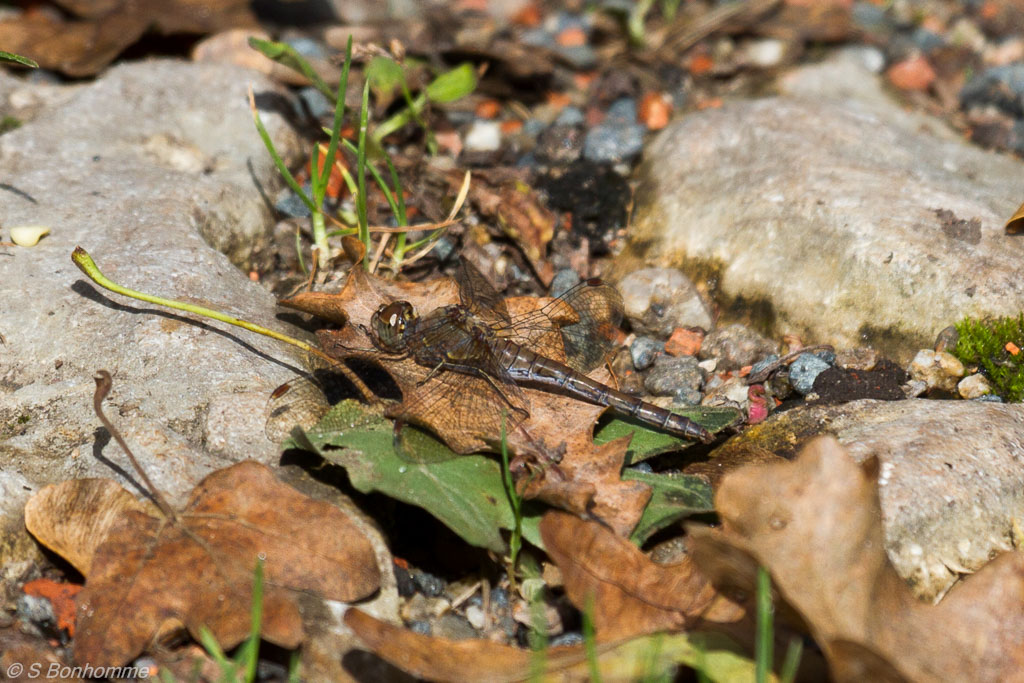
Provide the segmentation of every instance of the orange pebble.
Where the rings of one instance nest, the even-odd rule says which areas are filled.
[[[475,109],[475,116],[486,119],[493,119],[500,113],[501,105],[496,99],[487,99],[479,102]]]
[[[540,25],[542,18],[539,6],[535,2],[530,2],[512,17],[512,22],[527,27],[536,27]]]
[[[708,72],[714,67],[714,61],[710,56],[702,54],[697,54],[692,57],[689,64],[689,70],[692,75],[699,75]]]
[[[585,45],[587,41],[587,37],[585,32],[581,27],[571,26],[560,32],[556,37],[556,42],[563,47],[576,47]]]
[[[561,109],[570,104],[570,97],[567,93],[553,91],[547,93],[546,97],[547,103],[553,107]]]
[[[1004,347],[1010,354],[1015,356],[1019,354],[1021,350],[1018,346],[1011,342],[1007,342]]]
[[[665,350],[669,355],[676,356],[693,356],[699,351],[703,341],[704,333],[697,331],[693,331],[682,328],[676,328],[668,339],[665,344]]]
[[[697,110],[712,109],[716,109],[721,107],[723,103],[722,98],[716,97],[700,100],[697,104]]]
[[[511,134],[519,132],[523,127],[523,122],[518,119],[510,119],[501,122],[500,127],[502,134]]]
[[[664,94],[659,92],[650,92],[645,95],[640,102],[639,113],[640,120],[649,130],[659,130],[667,125],[671,115],[672,107],[670,102]]]
[[[889,68],[886,75],[891,83],[899,89],[907,91],[925,91],[936,80],[936,73],[925,57],[919,55],[899,62]]]

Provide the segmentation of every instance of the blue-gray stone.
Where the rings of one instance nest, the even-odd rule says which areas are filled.
[[[642,150],[644,130],[642,126],[634,124],[618,125],[601,124],[591,129],[587,134],[584,143],[584,158],[594,162],[610,162],[629,161],[638,156]]]
[[[851,17],[854,24],[860,28],[876,31],[884,30],[890,28],[890,24],[889,19],[886,14],[885,8],[865,0],[859,0],[853,4],[851,12]]]
[[[638,336],[634,341],[630,348],[630,353],[634,368],[641,371],[645,370],[653,365],[658,354],[664,351],[665,347],[665,342],[650,337],[642,336]]]
[[[919,27],[912,32],[911,37],[912,41],[924,52],[929,52],[942,47],[945,43],[943,37],[933,32],[923,28]]]
[[[1024,116],[1024,63],[1020,62],[988,68],[974,77],[962,88],[960,96],[962,104],[966,107],[981,105],[993,105],[1007,113],[1019,118]]]
[[[409,625],[409,629],[415,633],[418,633],[424,635],[431,635],[432,631],[430,623],[424,620],[414,620]]]
[[[567,46],[557,46],[557,52],[571,64],[575,69],[588,69],[594,67],[598,61],[596,52],[588,44],[583,45]]]
[[[813,352],[813,355],[821,359],[830,365],[834,365],[836,358],[836,354],[834,350],[828,349],[820,349]]]
[[[752,365],[750,373],[751,375],[755,375],[764,370],[781,357],[777,354],[772,353],[761,360]]]
[[[645,462],[641,462],[630,467],[631,470],[636,471],[647,473],[653,473],[653,468],[649,463]]]
[[[304,37],[296,37],[284,41],[289,45],[298,53],[304,57],[311,58],[327,59],[329,57],[325,45],[319,41]]]
[[[580,276],[573,269],[565,268],[556,272],[551,282],[550,291],[551,296],[556,297],[561,296],[581,282]]]
[[[542,120],[532,118],[524,122],[522,130],[523,134],[534,136],[539,135],[547,127]]]
[[[584,643],[584,638],[580,632],[566,632],[552,638],[549,644],[553,647],[562,646],[578,646]]]
[[[637,120],[637,107],[635,99],[631,98],[620,98],[612,103],[609,107],[604,122],[606,124],[634,124]]]
[[[310,115],[316,118],[323,118],[334,115],[335,103],[331,102],[324,94],[314,87],[309,86],[301,89],[298,93],[299,98]]]
[[[813,390],[814,381],[819,374],[831,366],[828,362],[811,353],[804,353],[797,357],[791,365],[789,372],[789,378],[794,390],[804,396]]]
[[[445,585],[444,580],[427,572],[419,571],[412,571],[412,578],[420,593],[427,597],[439,597],[444,593]]]
[[[1003,399],[999,395],[993,394],[986,394],[969,400],[984,402],[1004,403]]]
[[[308,205],[297,195],[290,188],[286,187],[280,192],[274,205],[276,210],[284,216],[298,218],[305,218],[311,215]],[[304,191],[311,194],[311,188],[308,183],[303,186]]]
[[[520,40],[523,44],[551,48],[556,47],[556,43],[551,33],[541,28],[534,28],[525,31],[520,34]]]
[[[582,125],[586,122],[584,113],[580,108],[573,106],[566,106],[559,114],[555,120],[553,125],[560,125],[571,126]]]

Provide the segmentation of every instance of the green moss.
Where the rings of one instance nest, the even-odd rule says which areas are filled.
[[[19,119],[8,115],[4,116],[0,117],[0,135],[9,132],[18,128],[23,124]]]
[[[1015,317],[1005,317],[988,320],[966,318],[956,325],[959,337],[953,353],[966,365],[979,366],[991,382],[996,392],[1006,401],[1017,402],[1024,400],[1024,353],[1019,350],[1024,348],[1024,312]],[[1006,348],[1009,343],[1018,349],[1014,354]]]

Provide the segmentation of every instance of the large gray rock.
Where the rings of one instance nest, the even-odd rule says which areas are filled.
[[[630,237],[631,253],[648,265],[673,266],[714,283],[726,317],[750,314],[772,338],[794,332],[809,342],[827,342],[843,347],[871,345],[906,361],[915,349],[930,345],[940,330],[966,315],[1016,314],[1024,305],[1024,280],[1018,276],[1024,257],[1024,238],[1004,235],[1003,224],[1024,198],[1024,163],[970,146],[925,117],[906,113],[882,91],[876,76],[847,59],[800,70],[783,83],[788,94],[694,113],[670,125],[651,145],[640,173],[642,183]]]
[[[86,248],[109,277],[129,287],[210,306],[288,332],[275,318],[275,298],[244,275],[211,243],[246,265],[267,245],[273,219],[261,194],[277,184],[276,172],[253,126],[245,90],[253,82],[259,103],[281,96],[264,77],[235,67],[159,61],[118,67],[49,108],[44,106],[22,127],[0,138],[0,167],[3,177],[0,225],[45,224],[53,231],[34,248],[5,248],[0,255],[0,299],[3,303],[0,355],[0,521],[15,529],[25,499],[42,485],[71,477],[117,475],[107,460],[127,470],[126,458],[115,444],[96,439],[99,423],[92,410],[93,374],[102,367],[114,373],[114,387],[105,407],[158,486],[178,501],[207,472],[247,457],[276,462],[277,448],[263,436],[263,409],[271,389],[294,374],[295,354],[277,342],[216,323],[202,323],[103,291],[84,278],[69,259],[76,244]],[[299,139],[278,114],[266,109],[261,114],[285,159],[296,159]],[[7,77],[0,80],[0,102],[25,96],[32,86]]]
[[[1024,516],[1024,406],[972,401],[911,400],[888,402],[865,400],[834,406],[803,406],[774,416],[732,440],[714,454],[718,457],[741,456],[744,452],[761,453],[764,449],[791,458],[810,438],[823,433],[833,434],[859,463],[876,456],[880,464],[878,486],[888,555],[899,573],[909,581],[918,596],[932,600],[944,594],[962,573],[973,572],[989,561],[994,554],[1014,548],[1020,541],[1020,521]]]

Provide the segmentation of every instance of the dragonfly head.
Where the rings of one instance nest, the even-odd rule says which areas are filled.
[[[385,351],[396,353],[404,352],[406,344],[405,333],[408,325],[417,317],[414,307],[408,301],[398,301],[380,306],[371,319],[371,329],[379,344]]]

